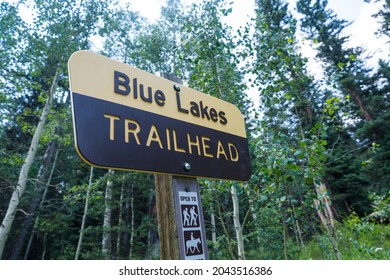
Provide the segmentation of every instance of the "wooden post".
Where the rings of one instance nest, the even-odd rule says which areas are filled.
[[[167,260],[192,259],[208,259],[208,254],[205,235],[202,209],[200,199],[199,185],[195,179],[191,179],[180,177],[172,178],[171,175],[155,174],[156,201],[159,237],[160,243],[160,260]],[[182,218],[183,209],[180,207],[186,207],[187,205],[190,209],[191,222],[183,225]],[[183,197],[187,197],[187,191],[189,195],[191,190],[192,201],[182,205],[179,199],[179,193],[183,193]],[[163,77],[179,84],[183,83],[175,77],[170,75],[163,75]],[[182,163],[185,169],[187,164],[190,171],[191,167],[189,163]]]
[[[172,175],[155,174],[156,202],[158,225],[158,229],[160,244],[160,260],[176,260],[180,259],[178,234],[176,221],[175,204],[173,192]],[[163,74],[162,77],[181,84],[183,83],[173,75]]]
[[[156,197],[156,201],[158,224],[158,228],[160,244],[160,260],[176,260],[180,259],[179,246],[178,234],[177,229],[175,208],[173,192],[172,176],[170,175],[156,174],[155,177]]]

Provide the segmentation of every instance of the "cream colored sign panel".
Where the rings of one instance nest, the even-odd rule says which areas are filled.
[[[215,130],[246,138],[245,126],[242,114],[237,107],[229,103],[181,85],[179,91],[173,82],[122,63],[88,51],[78,51],[73,54],[69,60],[69,71],[71,91],[80,94],[142,110],[181,121],[206,127]]]

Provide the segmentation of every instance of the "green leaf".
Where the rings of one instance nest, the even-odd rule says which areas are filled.
[[[263,202],[267,201],[268,197],[269,196],[263,195],[260,196],[260,201]]]
[[[298,156],[303,153],[302,152],[301,150],[297,150],[294,154],[294,156]]]

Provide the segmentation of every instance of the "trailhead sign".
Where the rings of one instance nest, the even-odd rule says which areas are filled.
[[[193,177],[201,177],[245,181],[250,177],[250,162],[247,138],[243,116],[236,106],[224,101],[122,63],[88,51],[77,51],[70,58],[68,63],[76,150],[81,158],[89,164],[97,167],[168,174]]]

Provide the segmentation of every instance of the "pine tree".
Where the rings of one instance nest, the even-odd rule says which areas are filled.
[[[326,76],[336,83],[337,90],[334,94],[340,94],[346,98],[350,98],[349,106],[344,107],[343,112],[346,116],[343,123],[346,128],[340,135],[342,147],[335,155],[328,169],[328,178],[333,190],[339,198],[339,206],[342,210],[346,206],[362,215],[370,211],[367,199],[369,191],[377,191],[385,189],[387,183],[379,178],[387,179],[387,175],[382,168],[373,168],[388,165],[388,158],[383,154],[387,146],[387,138],[388,114],[388,92],[382,90],[387,87],[387,81],[378,79],[382,74],[372,74],[371,70],[365,66],[362,48],[346,48],[345,44],[349,38],[341,33],[348,25],[347,21],[338,19],[334,12],[328,9],[326,0],[298,0],[297,5],[298,11],[305,15],[302,19],[302,29],[316,44],[318,56],[325,64]],[[371,153],[375,150],[375,156],[381,155],[382,161],[371,162],[372,158]],[[381,73],[386,64],[382,62]],[[377,149],[383,145],[383,149]]]
[[[324,177],[325,163],[328,158],[329,147],[333,144],[329,134],[335,125],[332,113],[335,108],[334,99],[329,96],[329,92],[323,90],[307,72],[307,60],[300,54],[296,34],[296,22],[288,10],[288,6],[284,1],[276,0],[262,0],[256,1],[257,9],[255,39],[252,47],[257,57],[251,72],[256,75],[256,84],[259,88],[260,94],[260,106],[263,116],[256,145],[262,160],[258,161],[258,178],[268,178],[260,181],[264,192],[280,197],[276,206],[282,222],[281,228],[284,241],[283,248],[284,258],[288,258],[288,226],[285,221],[289,221],[294,231],[297,247],[302,248],[304,234],[298,221],[305,217],[312,228],[317,228],[313,223],[313,217],[310,209],[304,209],[305,205],[315,205],[316,213],[328,234],[337,258],[341,258],[334,233],[334,217]],[[298,206],[303,206],[300,212]]]
[[[384,0],[382,8],[374,15],[372,16],[380,20],[381,25],[381,29],[376,33],[380,36],[382,34],[386,35],[386,36],[390,37],[390,1],[388,0]],[[363,0],[366,2],[371,3],[371,2],[375,3],[382,2],[381,0]]]

